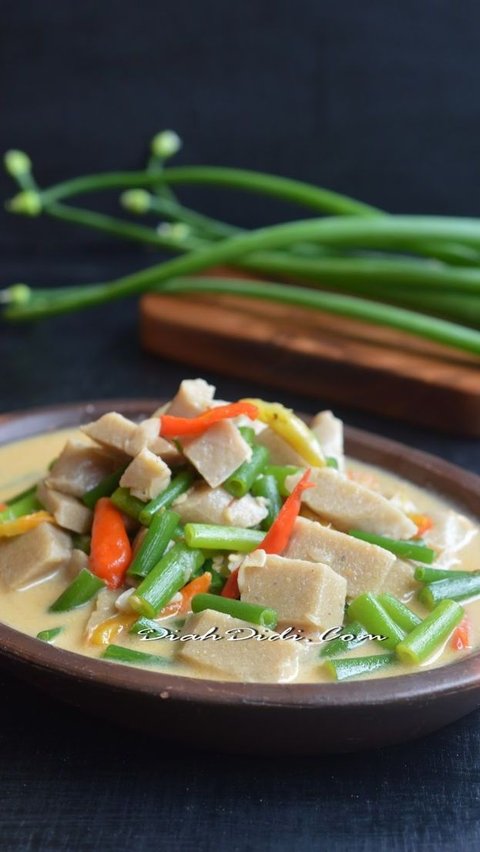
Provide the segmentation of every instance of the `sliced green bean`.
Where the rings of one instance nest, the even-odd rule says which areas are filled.
[[[135,650],[112,644],[109,644],[101,656],[101,658],[108,661],[133,665],[146,665],[159,666],[172,665],[172,660],[168,658],[153,654],[149,654]]]
[[[268,510],[268,514],[263,520],[260,525],[262,530],[266,531],[270,528],[278,514],[282,506],[282,501],[276,478],[272,474],[264,475],[258,477],[253,484],[251,490],[252,494],[257,497],[263,497],[267,501],[266,506]]]
[[[210,592],[213,594],[219,595],[225,585],[227,578],[214,569],[211,569],[211,573],[212,577],[210,585]]]
[[[208,609],[219,612],[224,613],[252,624],[256,624],[273,630],[276,626],[278,622],[278,615],[274,609],[264,606],[245,602],[225,597],[205,593],[193,596],[191,604],[193,613],[197,613]]]
[[[372,638],[372,637],[359,622],[352,622],[344,627],[341,635],[333,639],[324,642],[321,647],[320,652],[320,657],[331,657],[339,655],[347,651],[353,650]]]
[[[109,497],[119,486],[120,480],[128,464],[124,464],[124,465],[104,478],[94,487],[86,492],[81,499],[88,508],[93,509],[100,498],[105,497]]]
[[[429,609],[433,609],[440,601],[447,600],[461,601],[475,598],[480,596],[480,573],[475,572],[467,576],[461,576],[449,579],[435,581],[425,586],[420,592],[418,596],[420,601]]]
[[[438,580],[455,579],[462,576],[472,576],[472,572],[442,569],[432,568],[420,566],[415,569],[414,576],[417,581],[429,584]]]
[[[246,495],[250,490],[255,480],[262,472],[269,459],[269,451],[264,447],[259,445],[252,448],[252,454],[250,459],[242,463],[238,469],[224,482],[223,487],[236,498],[240,498]]]
[[[424,662],[440,649],[464,616],[464,608],[454,600],[442,600],[420,625],[414,628],[403,641],[396,646],[396,654],[402,662],[418,665]]]
[[[399,557],[431,564],[434,560],[436,555],[435,551],[421,542],[410,540],[398,540],[358,530],[350,530],[348,534],[354,537],[379,546],[393,553]]]
[[[140,616],[129,629],[129,633],[143,636],[146,640],[150,639],[163,638],[165,635],[165,631],[170,629],[168,625],[163,625],[156,621],[142,616]]]
[[[154,515],[151,521],[149,528],[128,569],[127,574],[134,577],[143,578],[147,576],[163,555],[169,543],[172,539],[175,533],[180,517],[174,512],[167,510],[163,510]]]
[[[38,639],[50,643],[63,631],[64,627],[56,627],[54,628],[46,629],[39,632],[36,637]]]
[[[355,657],[340,659],[332,659],[325,663],[325,667],[334,679],[339,681],[371,673],[377,670],[395,663],[395,653],[388,654],[381,654],[363,657]]]
[[[339,465],[337,460],[335,457],[329,456],[330,457],[326,457],[326,466],[335,469],[339,470]]]
[[[391,617],[379,601],[377,597],[370,593],[359,596],[353,600],[348,609],[348,618],[360,622],[368,632],[382,635],[386,637],[382,644],[385,648],[394,649],[398,643],[405,637],[405,633]]]
[[[225,550],[235,552],[250,552],[258,547],[264,539],[264,534],[259,531],[235,527],[207,524],[186,523],[185,528],[185,541],[189,547],[213,550]]]
[[[131,606],[136,612],[149,618],[153,618],[190,579],[193,572],[203,564],[205,557],[201,550],[191,549],[182,544],[178,543],[165,553],[160,560],[143,580],[129,600]]]
[[[92,599],[96,595],[99,590],[105,586],[104,582],[93,574],[88,569],[83,568],[75,579],[59,597],[54,602],[49,608],[49,612],[65,612],[82,606]]]
[[[162,509],[167,508],[182,494],[189,489],[194,479],[195,474],[189,470],[184,470],[179,473],[173,478],[168,486],[155,498],[145,505],[144,505],[139,514],[139,520],[143,525],[148,526],[156,513]]]
[[[387,593],[378,595],[378,600],[389,615],[398,625],[402,629],[408,633],[421,623],[421,619],[408,607],[392,595]]]
[[[131,495],[129,489],[123,487],[119,487],[111,494],[111,500],[118,509],[130,517],[138,521],[141,514],[146,505],[144,502]]]
[[[286,478],[290,476],[295,475],[301,472],[303,468],[291,465],[279,466],[281,465],[266,465],[266,466],[263,472],[266,475],[271,475],[275,477],[280,493],[282,497],[289,497],[290,492],[286,487]]]
[[[239,431],[246,442],[252,447],[256,444],[256,436],[255,431],[252,427],[246,426],[240,426]]]
[[[34,486],[6,501],[5,500],[6,508],[0,512],[0,523],[18,518],[37,511],[42,508],[37,496],[37,485]]]

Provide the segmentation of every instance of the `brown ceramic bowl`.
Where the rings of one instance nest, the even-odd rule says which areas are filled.
[[[53,647],[0,624],[0,659],[12,672],[73,705],[131,727],[198,746],[198,731],[202,731],[202,746],[237,752],[313,753],[350,751],[399,742],[426,734],[480,707],[480,651],[445,667],[409,675],[353,683],[272,685],[223,682],[172,676],[95,660]],[[382,466],[455,502],[459,507],[478,517],[480,506],[480,479],[436,458],[364,432],[347,429],[347,452],[353,457]],[[145,416],[157,403],[147,400],[133,401],[116,400],[86,405],[79,404],[0,416],[0,444],[52,430],[74,426],[114,409],[133,417]]]

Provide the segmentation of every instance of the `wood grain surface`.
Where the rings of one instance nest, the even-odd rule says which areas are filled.
[[[233,376],[341,404],[452,433],[475,437],[480,435],[480,359],[406,333],[302,308],[233,296],[184,295],[180,296],[146,294],[140,303],[140,332],[142,344],[147,350],[198,368],[214,370]]]

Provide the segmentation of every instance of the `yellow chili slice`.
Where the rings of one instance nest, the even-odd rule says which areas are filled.
[[[325,458],[318,440],[312,430],[291,410],[279,403],[268,402],[260,399],[246,399],[241,401],[251,403],[257,407],[259,419],[265,423],[289,444],[310,466],[323,467],[326,463]]]
[[[0,538],[18,536],[36,527],[40,524],[46,522],[55,523],[54,517],[48,512],[42,510],[34,513],[22,516],[16,519],[4,522],[0,524]]]

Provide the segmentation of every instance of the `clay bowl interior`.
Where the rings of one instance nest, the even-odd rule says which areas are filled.
[[[0,624],[0,661],[15,674],[68,703],[121,724],[188,744],[190,732],[203,730],[202,747],[236,752],[294,754],[351,751],[403,741],[429,733],[480,707],[480,651],[445,667],[410,675],[338,684],[248,684],[186,678],[103,662],[64,651]],[[346,450],[351,457],[377,464],[453,501],[459,509],[478,516],[480,507],[480,478],[436,458],[359,430],[346,428]],[[0,444],[63,428],[74,427],[113,409],[135,419],[148,415],[159,403],[152,400],[110,400],[97,403],[68,405],[0,416]]]

